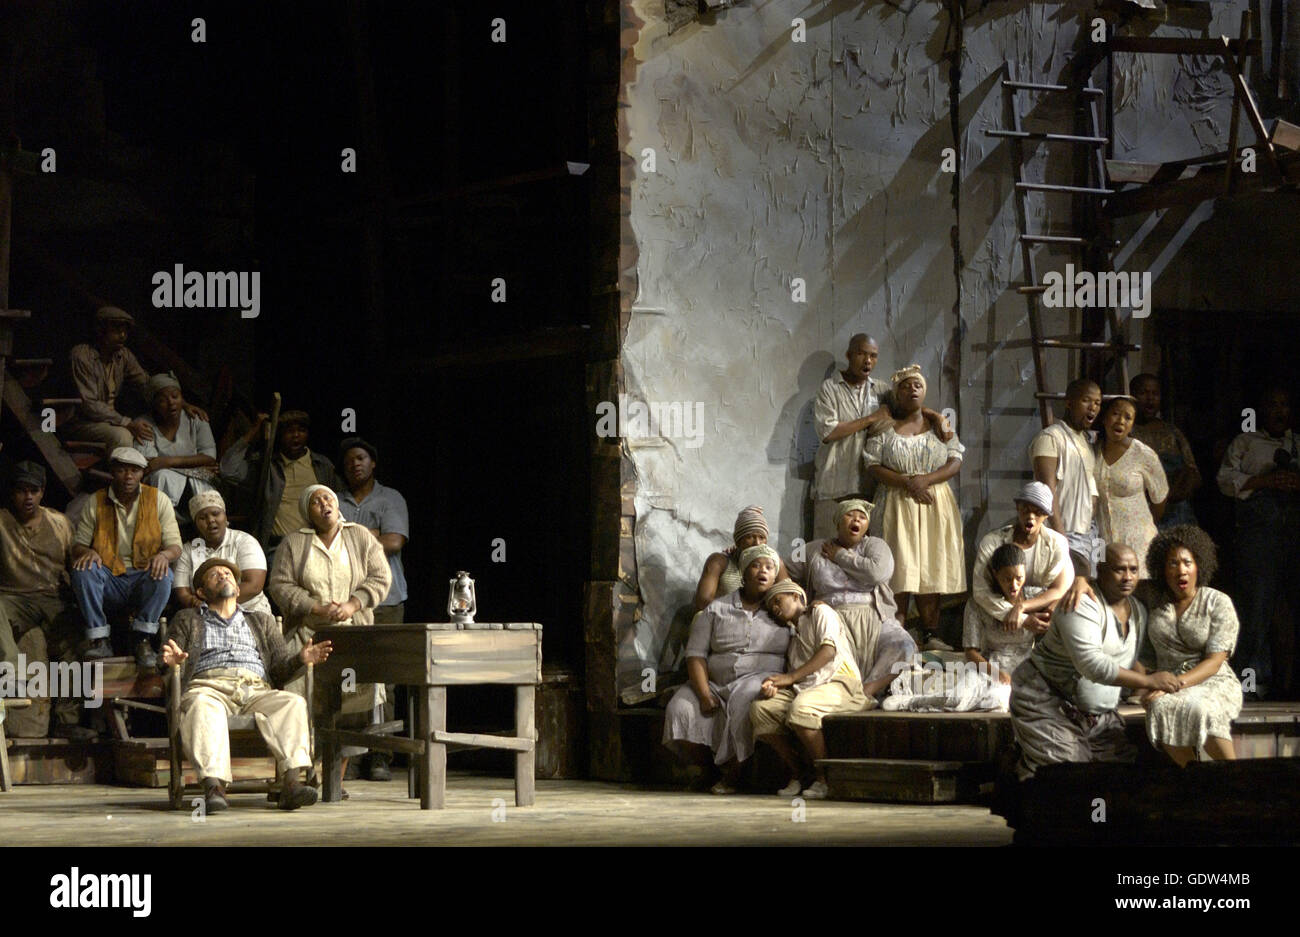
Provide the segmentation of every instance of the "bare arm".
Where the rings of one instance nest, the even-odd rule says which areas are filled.
[[[878,423],[892,418],[887,408],[882,406],[866,416],[855,420],[840,422],[822,439],[823,444],[842,439],[869,428]]]
[[[700,702],[702,712],[709,714],[717,708],[717,702],[708,683],[706,659],[697,657],[687,657],[686,663],[688,682]]]
[[[726,567],[728,560],[724,553],[714,553],[707,559],[696,589],[694,600],[696,610],[701,611],[712,601],[717,597],[720,576]]]
[[[1229,656],[1227,652],[1216,652],[1206,656],[1197,666],[1183,674],[1178,678],[1182,688],[1186,688],[1198,685],[1216,674]]]
[[[267,570],[250,569],[241,571],[238,601],[242,603],[251,599],[264,589],[267,577]]]
[[[768,679],[765,683],[770,683],[775,687],[790,687],[832,661],[835,656],[836,650],[833,645],[823,643],[804,665],[788,673],[777,675]]]

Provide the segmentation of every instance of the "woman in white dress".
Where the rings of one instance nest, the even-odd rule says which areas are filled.
[[[185,410],[181,388],[177,380],[169,374],[157,374],[150,379],[145,392],[151,406],[151,415],[142,418],[152,431],[151,439],[136,442],[134,447],[146,457],[145,483],[158,488],[178,507],[194,495],[213,491],[217,473],[216,445],[208,422],[191,417]]]
[[[891,584],[897,600],[899,621],[905,621],[912,595],[915,599],[926,637],[922,650],[953,650],[938,636],[940,595],[964,593],[966,586],[962,523],[955,495],[947,482],[959,472],[964,450],[955,433],[945,444],[921,414],[926,394],[926,382],[917,364],[896,372],[892,377],[896,418],[887,422],[884,431],[866,442],[863,456],[869,473],[881,486],[872,528],[890,546],[896,564]]]
[[[1145,580],[1160,571],[1148,571],[1145,561],[1146,552],[1157,532],[1157,524],[1163,513],[1169,487],[1159,456],[1152,448],[1131,435],[1136,415],[1135,401],[1131,397],[1122,396],[1109,399],[1099,415],[1104,434],[1097,445],[1095,475],[1098,490],[1097,515],[1099,535],[1106,543],[1123,544],[1131,547],[1140,559],[1139,577]]]

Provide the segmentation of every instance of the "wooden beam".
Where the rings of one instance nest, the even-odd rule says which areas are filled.
[[[1225,158],[1227,153],[1218,153],[1208,157],[1200,157],[1193,160],[1165,162],[1143,162],[1116,160],[1106,160],[1107,177],[1111,183],[1160,184],[1193,177],[1204,168]]]
[[[1236,55],[1243,47],[1247,56],[1258,56],[1261,52],[1261,42],[1257,39],[1251,39],[1244,42],[1240,39],[1183,37],[1112,37],[1108,44],[1111,52],[1145,53],[1191,55]]]
[[[3,406],[10,410],[37,447],[42,457],[51,468],[60,483],[70,495],[75,495],[81,487],[81,472],[53,434],[42,432],[40,416],[33,409],[25,391],[14,377],[7,375],[3,381]]]
[[[341,747],[354,746],[377,750],[400,752],[408,754],[422,754],[425,750],[425,743],[419,739],[410,739],[403,736],[389,736],[349,730],[329,729],[317,729],[318,738],[331,740]]]
[[[460,748],[483,748],[508,750],[518,752],[534,751],[535,743],[532,739],[484,734],[458,733],[435,729],[431,734],[433,741]]]

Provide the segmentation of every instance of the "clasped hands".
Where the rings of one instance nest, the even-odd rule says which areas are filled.
[[[350,599],[346,602],[341,603],[335,602],[314,604],[311,611],[312,615],[330,621],[341,622],[349,620],[360,610],[360,603],[355,599]]]

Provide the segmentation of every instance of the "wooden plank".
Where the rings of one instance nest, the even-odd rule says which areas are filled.
[[[392,751],[410,754],[423,754],[425,748],[424,741],[417,739],[413,740],[402,736],[390,736],[373,734],[362,731],[320,729],[317,734],[320,739],[329,738],[339,746],[359,746],[374,750]]]
[[[1105,163],[1108,179],[1113,183],[1129,183],[1144,184],[1156,182],[1163,183],[1192,177],[1212,163],[1217,163],[1226,158],[1226,152],[1192,160],[1164,162],[1143,162],[1107,159]]]
[[[954,803],[972,796],[977,787],[961,777],[964,767],[963,763],[954,761],[869,759],[825,759],[817,763],[825,769],[831,796],[837,799],[864,800],[913,803]]]
[[[536,743],[530,738],[477,733],[462,733],[434,730],[431,734],[434,741],[455,747],[468,748],[482,748],[508,750],[518,752],[532,752]],[[516,688],[518,692],[528,688]]]
[[[536,736],[535,715],[535,686],[530,685],[516,687],[515,722],[516,741],[527,742],[527,748],[522,750],[516,755],[515,776],[516,806],[532,806],[535,802],[535,771],[536,767],[535,740]]]
[[[1193,55],[1236,55],[1244,49],[1247,56],[1259,56],[1261,51],[1261,42],[1257,39],[1250,39],[1243,43],[1241,39],[1182,37],[1125,37],[1115,36],[1110,39],[1108,44],[1111,52]]]
[[[1279,118],[1274,121],[1270,137],[1275,146],[1294,151],[1300,151],[1300,127]]]

